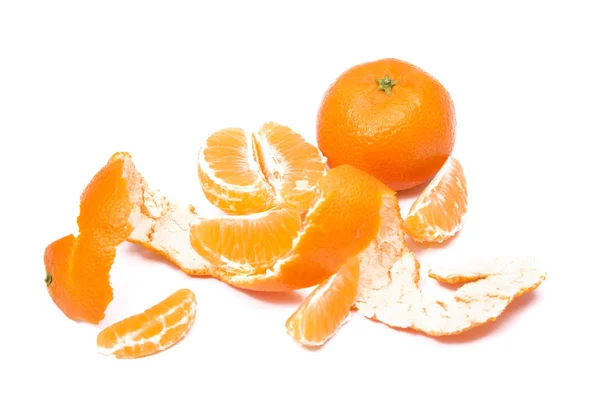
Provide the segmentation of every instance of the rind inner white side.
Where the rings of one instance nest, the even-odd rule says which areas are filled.
[[[497,258],[486,264],[454,266],[444,273],[444,268],[437,267],[433,270],[440,276],[461,276],[467,278],[480,277],[477,281],[466,284],[456,291],[453,297],[440,299],[425,295],[418,289],[419,271],[419,264],[405,242],[401,219],[395,196],[387,196],[382,209],[382,224],[378,238],[360,255],[361,263],[361,277],[359,287],[359,292],[355,306],[362,315],[375,319],[394,327],[411,328],[433,335],[448,335],[458,333],[497,318],[515,297],[525,292],[535,289],[545,278],[546,274],[537,268],[532,259]]]
[[[192,206],[185,206],[169,202],[159,191],[155,191],[150,188],[142,176],[135,168],[132,161],[128,159],[125,163],[125,177],[129,183],[130,198],[134,205],[133,209],[129,216],[128,221],[134,228],[127,241],[143,244],[161,253],[183,269],[201,275],[208,274],[209,263],[192,248],[189,236],[191,226],[202,220],[195,212]]]

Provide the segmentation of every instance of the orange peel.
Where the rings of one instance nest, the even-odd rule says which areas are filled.
[[[545,280],[547,274],[537,267],[533,258],[521,258],[499,257],[482,263],[462,264],[442,268],[438,267],[431,270],[430,276],[442,282],[467,283],[454,293],[454,296],[446,299],[437,299],[424,295],[418,287],[420,265],[404,240],[403,223],[395,194],[391,192],[384,196],[381,212],[381,227],[377,237],[359,256],[361,264],[361,274],[357,298],[354,306],[360,314],[393,327],[413,329],[432,336],[440,336],[457,334],[496,319],[516,297],[535,289]]]
[[[77,219],[79,234],[66,236],[53,242],[46,247],[44,254],[47,287],[51,298],[67,317],[96,324],[104,319],[105,311],[114,296],[109,280],[109,273],[115,258],[117,246],[126,241],[138,243],[162,255],[183,269],[194,270],[197,274],[208,273],[207,263],[189,245],[189,226],[198,219],[192,207],[184,207],[169,203],[161,194],[150,189],[140,173],[136,170],[130,155],[124,152],[114,154],[107,163],[91,180],[81,195],[80,213]]]

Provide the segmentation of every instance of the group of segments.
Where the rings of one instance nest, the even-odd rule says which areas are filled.
[[[263,291],[287,291],[317,286],[285,324],[289,335],[304,346],[320,346],[330,339],[347,319],[353,309],[367,317],[394,327],[411,328],[429,335],[447,335],[459,333],[497,318],[516,296],[536,288],[546,278],[533,259],[496,258],[483,263],[431,267],[428,275],[441,282],[466,283],[449,298],[439,299],[424,295],[418,288],[420,265],[405,241],[406,234],[419,242],[441,242],[455,235],[463,225],[467,207],[467,187],[462,165],[451,156],[416,200],[404,220],[401,215],[395,192],[370,175],[350,165],[330,167],[319,150],[287,126],[267,122],[255,133],[232,127],[211,134],[200,148],[198,159],[199,182],[208,201],[223,212],[213,219],[202,216],[189,204],[172,202],[151,187],[137,169],[129,153],[116,153],[92,179],[82,194],[77,236],[68,235],[50,244],[45,251],[46,281],[51,298],[68,318],[98,324],[113,296],[109,275],[119,245],[126,241],[139,244],[171,261],[189,275],[214,277],[234,287]],[[125,319],[105,328],[98,337],[98,347],[116,357],[136,357],[151,354],[171,346],[185,336],[194,319],[196,306],[194,295],[186,292],[174,297],[187,305],[182,307],[171,298],[165,300],[170,306],[155,306],[139,316]],[[170,315],[170,324],[165,324],[164,313]]]

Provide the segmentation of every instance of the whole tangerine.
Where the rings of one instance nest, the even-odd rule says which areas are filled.
[[[320,149],[327,158],[330,167],[349,164],[371,174],[396,191],[412,188],[426,181],[436,173],[451,154],[454,148],[456,122],[454,105],[448,92],[438,80],[415,65],[396,59],[389,58],[359,64],[342,73],[327,90],[320,106],[317,119],[317,142]]]

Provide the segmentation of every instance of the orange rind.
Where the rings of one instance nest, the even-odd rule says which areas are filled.
[[[126,359],[145,357],[162,351],[176,344],[186,336],[192,326],[195,319],[197,306],[194,293],[188,289],[181,289],[142,313],[134,315],[110,325],[101,331],[97,337],[97,347],[99,353],[121,359]]]
[[[395,194],[391,192],[384,196],[381,212],[381,227],[376,239],[359,256],[361,267],[361,274],[355,307],[360,314],[393,327],[402,328],[410,328],[432,336],[454,335],[496,319],[516,297],[535,289],[545,280],[547,274],[535,266],[535,260],[531,258],[521,258],[501,257],[470,264],[459,264],[448,267],[436,267],[431,270],[430,276],[442,282],[467,283],[456,291],[453,297],[441,299],[433,298],[422,293],[418,286],[420,265],[404,240],[403,223]]]
[[[91,180],[81,195],[80,213],[77,219],[80,234],[66,236],[51,243],[45,250],[46,283],[51,298],[67,317],[77,321],[85,321],[96,324],[102,320],[106,309],[114,296],[109,280],[109,273],[115,258],[117,246],[126,241],[138,243],[162,255],[180,267],[193,271],[199,275],[208,273],[207,263],[191,247],[189,241],[189,226],[198,219],[192,208],[171,204],[161,194],[150,189],[143,178],[135,168],[129,153],[120,152],[113,155],[107,163]]]

